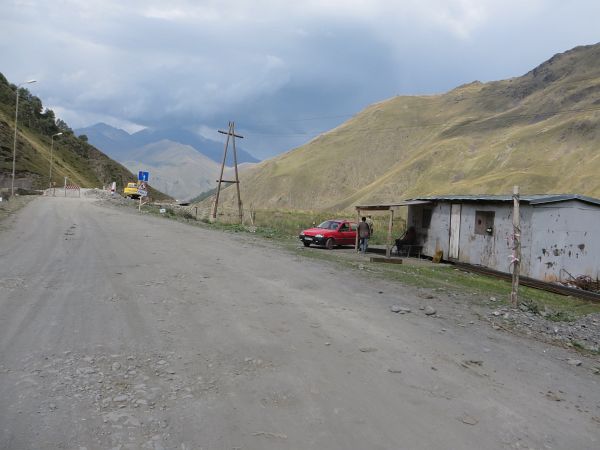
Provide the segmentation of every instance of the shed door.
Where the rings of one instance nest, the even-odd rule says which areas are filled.
[[[460,224],[461,214],[461,204],[451,204],[450,231],[449,254],[449,259],[458,259],[459,257]]]

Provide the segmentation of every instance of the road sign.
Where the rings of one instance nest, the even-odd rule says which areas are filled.
[[[146,197],[147,195],[147,191],[142,189],[138,189],[138,195],[140,195],[142,197]]]
[[[149,180],[149,172],[141,171],[139,171],[138,174],[138,180],[141,181],[148,182]]]

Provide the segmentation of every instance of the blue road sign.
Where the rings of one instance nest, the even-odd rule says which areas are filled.
[[[138,174],[138,181],[142,181],[147,182],[149,181],[149,172],[141,171],[139,171]]]

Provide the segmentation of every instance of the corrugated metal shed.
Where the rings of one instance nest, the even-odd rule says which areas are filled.
[[[532,195],[521,195],[519,201],[533,205],[538,204],[554,203],[567,201],[576,200],[586,203],[600,206],[600,199],[590,197],[577,194],[536,194]],[[461,202],[512,202],[512,196],[508,195],[444,195],[442,196],[435,196],[419,197],[408,200],[412,201],[416,200],[423,201]]]
[[[600,199],[575,194],[521,195],[521,275],[550,282],[582,276],[588,276],[594,279],[600,276]],[[504,272],[510,272],[514,228],[512,224],[513,200],[511,195],[439,195],[414,199],[430,201],[432,206],[409,205],[407,223],[415,227],[422,243],[424,255],[431,256],[440,251],[449,259],[457,262],[481,266]]]

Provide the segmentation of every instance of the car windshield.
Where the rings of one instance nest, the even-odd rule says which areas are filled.
[[[328,229],[332,230],[336,230],[338,228],[339,224],[339,222],[333,221],[326,221],[319,224],[317,228]]]

